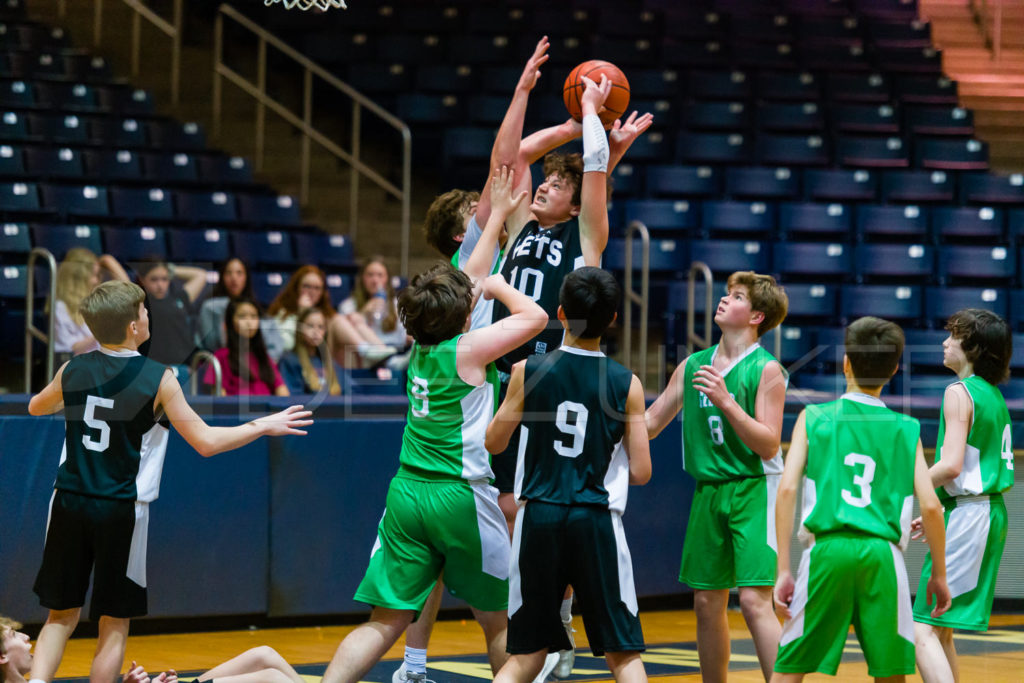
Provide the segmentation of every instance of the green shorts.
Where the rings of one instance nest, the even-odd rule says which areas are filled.
[[[908,581],[903,554],[896,545],[877,537],[846,533],[836,533],[818,537],[814,545],[803,552],[796,578],[796,586],[790,610],[793,616],[784,623],[775,671],[782,673],[802,673],[819,672],[835,676],[842,656],[850,625],[853,625],[868,665],[869,676],[884,677],[911,674],[915,671],[914,633]]]
[[[355,599],[368,604],[392,609],[420,611],[443,568],[445,584],[450,593],[482,611],[498,611],[507,609],[509,565],[511,545],[504,516],[497,504],[497,490],[485,482],[471,484],[465,481],[425,481],[399,475],[392,479],[387,495],[385,512],[379,524],[377,540],[371,552],[368,569],[355,594]]]
[[[766,476],[719,482],[698,482],[692,504],[684,542],[679,581],[699,590],[729,589],[735,586],[774,586],[776,563],[775,499],[781,475]]]
[[[989,496],[963,496],[945,502],[946,543],[945,547],[947,582],[953,599],[951,608],[938,618],[930,616],[934,605],[926,605],[926,586],[931,574],[932,563],[930,552],[926,557],[913,611],[915,621],[939,626],[979,631],[987,631],[999,566],[1006,541],[1008,524],[1006,507],[1001,494]]]

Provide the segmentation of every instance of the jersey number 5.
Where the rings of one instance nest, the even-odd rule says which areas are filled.
[[[99,431],[99,437],[96,441],[89,434],[82,436],[82,442],[86,449],[97,452],[105,451],[109,447],[110,435],[110,428],[106,421],[95,418],[95,411],[97,407],[108,409],[112,409],[114,405],[114,399],[102,398],[88,394],[84,414],[84,421],[87,426]]]
[[[588,416],[588,409],[582,404],[570,401],[564,401],[558,405],[556,424],[557,429],[572,438],[571,444],[567,445],[561,440],[555,440],[554,445],[555,452],[564,457],[575,458],[582,453],[583,449]],[[574,417],[572,423],[568,422],[571,413]]]
[[[841,490],[842,499],[850,505],[861,508],[867,507],[871,502],[871,485],[876,469],[876,463],[871,457],[857,453],[848,453],[844,460],[844,464],[855,469],[859,466],[864,466],[861,475],[855,473],[853,477],[853,484],[859,489],[856,496],[850,491],[846,489]]]

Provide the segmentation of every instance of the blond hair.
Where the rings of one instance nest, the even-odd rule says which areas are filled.
[[[126,329],[129,324],[139,319],[139,308],[145,299],[145,291],[136,284],[122,281],[109,281],[99,285],[81,301],[80,310],[83,318],[96,340],[103,344],[117,344],[125,341],[127,334]]]
[[[16,632],[22,628],[22,624],[12,619],[2,615],[0,615],[0,655],[7,653],[4,644],[4,640],[8,631]],[[5,678],[2,667],[0,667],[0,683],[4,682]]]
[[[64,303],[73,321],[79,325],[84,321],[79,308],[82,301],[92,289],[92,278],[98,259],[97,255],[88,249],[81,247],[76,247],[69,250],[58,267],[56,289],[56,299]]]
[[[727,291],[731,291],[734,286],[744,286],[747,290],[751,305],[751,310],[761,312],[764,317],[757,330],[758,337],[762,336],[780,324],[785,318],[788,311],[788,297],[782,287],[778,285],[774,277],[750,271],[737,271],[730,275],[727,282]]]

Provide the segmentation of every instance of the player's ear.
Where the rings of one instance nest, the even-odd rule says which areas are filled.
[[[765,314],[760,311],[751,311],[750,324],[755,325],[759,325],[763,322],[765,318]]]
[[[581,211],[581,206],[577,205],[572,205],[572,207],[570,211],[570,215],[574,217],[580,216],[579,215]]]
[[[848,355],[844,353],[843,356],[842,366],[844,375],[849,375],[852,371],[850,361]]]

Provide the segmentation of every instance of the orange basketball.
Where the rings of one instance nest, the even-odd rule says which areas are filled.
[[[605,109],[598,115],[606,126],[627,112],[630,96],[630,88],[628,80],[620,69],[610,62],[599,60],[589,60],[573,68],[563,86],[563,99],[570,116],[578,121],[582,120],[580,97],[586,88],[581,77],[585,76],[599,83],[602,73],[612,82],[612,88],[605,103]]]

